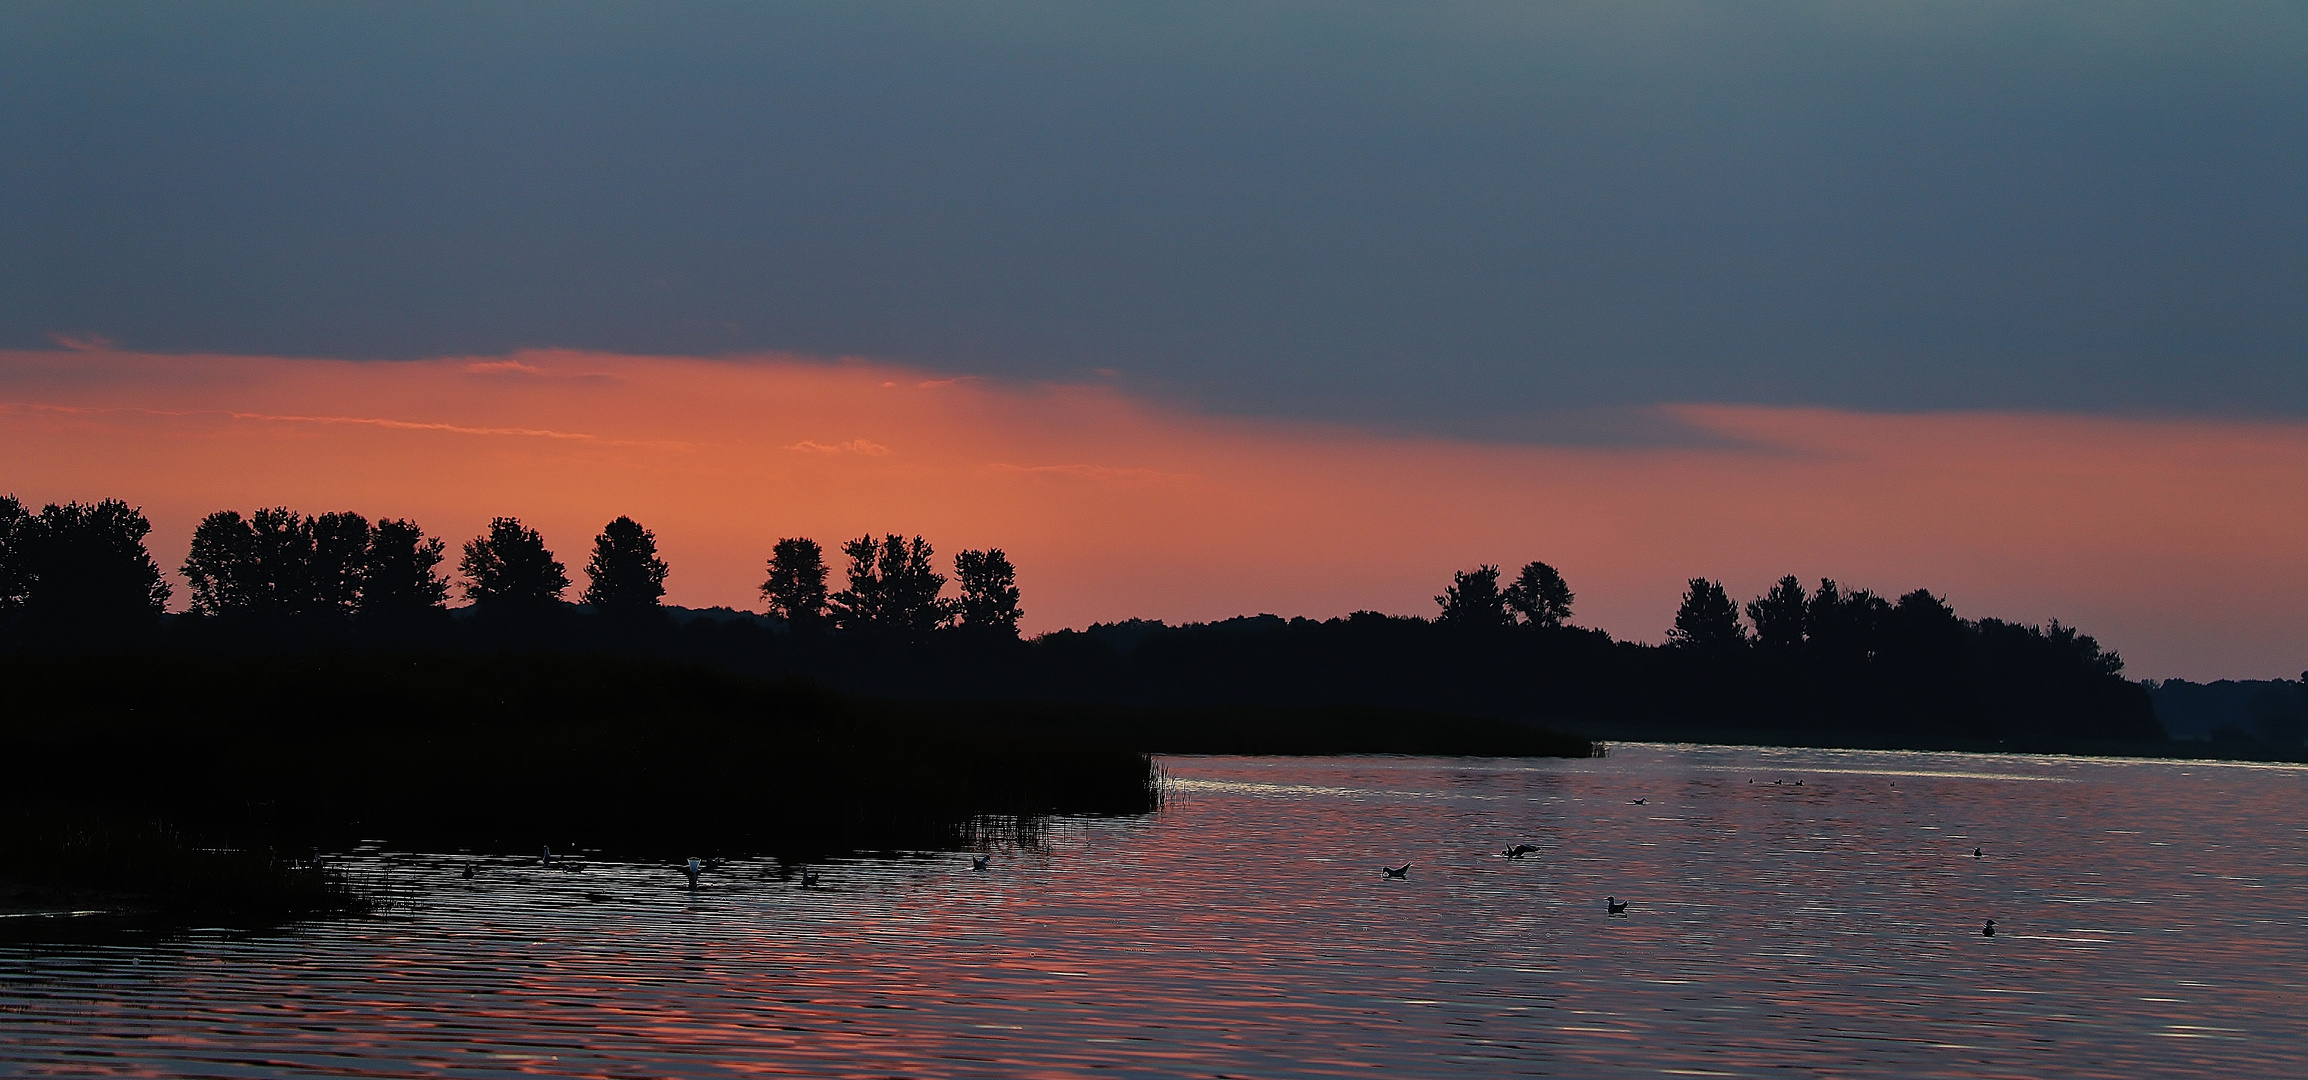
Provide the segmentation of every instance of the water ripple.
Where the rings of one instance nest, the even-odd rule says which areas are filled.
[[[467,882],[458,856],[366,849],[343,862],[406,899],[388,915],[252,934],[218,930],[0,950],[0,1073],[29,1076],[826,1077],[1516,1076],[2304,1076],[2308,858],[2296,842],[2308,804],[2302,772],[2174,763],[1623,746],[1596,762],[1169,758],[1177,799],[1152,819],[1061,821],[1041,849],[998,848],[985,872],[946,852],[818,865],[824,888],[805,889],[761,859],[729,862],[692,892],[673,868],[594,861],[581,873],[492,858]],[[1522,861],[1494,854],[1521,841],[1541,849]],[[1407,863],[1408,880],[1385,880],[1377,867]]]

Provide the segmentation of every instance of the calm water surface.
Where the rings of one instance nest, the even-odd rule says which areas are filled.
[[[498,860],[466,883],[450,857],[380,850],[349,861],[411,897],[394,915],[247,934],[212,931],[74,945],[0,946],[0,1072],[11,1075],[330,1076],[1372,1076],[2308,1076],[2308,770],[2278,767],[1620,744],[1604,761],[1170,758],[1171,803],[1153,818],[1059,822],[1039,850],[1000,849],[982,874],[956,854],[832,863],[815,891],[737,861],[691,893],[671,868],[596,863],[580,874]],[[1521,862],[1495,854],[1520,841],[1542,849]],[[1408,881],[1382,881],[1378,867],[1408,861]],[[1631,903],[1624,917],[1605,915],[1606,894]]]

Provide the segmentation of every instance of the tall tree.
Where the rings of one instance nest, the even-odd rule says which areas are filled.
[[[253,575],[251,564],[254,557],[255,535],[248,522],[237,511],[227,510],[208,514],[194,529],[188,555],[179,571],[191,587],[190,608],[196,614],[208,616],[241,615],[252,609],[256,603],[248,582]]]
[[[31,526],[26,562],[31,578],[25,601],[25,619],[54,640],[83,644],[117,639],[149,627],[164,612],[171,590],[144,543],[152,527],[141,511],[113,498],[94,503],[47,504]]]
[[[798,632],[812,632],[822,626],[828,606],[828,571],[820,544],[807,538],[785,538],[777,542],[767,563],[767,578],[759,590],[771,613],[785,620],[789,627]]]
[[[1844,591],[1833,579],[1822,579],[1819,589],[1812,596],[1806,609],[1806,648],[1813,656],[1841,665],[1864,664],[1879,652],[1882,634],[1891,610],[1889,603],[1866,589]]]
[[[1688,580],[1688,586],[1667,636],[1669,644],[1686,648],[1714,650],[1733,648],[1745,645],[1747,640],[1744,627],[1739,621],[1739,607],[1729,597],[1720,583],[1701,578]]]
[[[581,599],[601,614],[614,618],[636,618],[660,613],[669,567],[658,555],[653,533],[628,517],[621,516],[606,525],[596,539],[587,567],[589,582]]]
[[[1512,617],[1508,612],[1505,598],[1499,587],[1499,567],[1485,563],[1474,570],[1453,572],[1453,582],[1444,593],[1435,598],[1441,610],[1437,620],[1439,624],[1473,630],[1486,630],[1502,628],[1511,624]]]
[[[955,559],[956,578],[961,594],[957,607],[960,628],[977,633],[1016,639],[1021,618],[1020,593],[1015,580],[1015,570],[1000,548],[981,551],[965,549]]]
[[[1566,581],[1556,569],[1543,562],[1533,561],[1524,566],[1513,583],[1503,593],[1506,605],[1531,625],[1545,627],[1559,627],[1566,624],[1572,612],[1572,603],[1575,598]]]
[[[1745,611],[1754,625],[1757,643],[1768,648],[1792,651],[1801,647],[1805,640],[1808,599],[1800,582],[1794,575],[1786,575],[1761,597],[1747,603]]]
[[[446,554],[443,540],[427,537],[412,520],[381,519],[371,528],[357,611],[364,623],[401,624],[431,616],[445,609],[449,583],[438,569]]]
[[[308,576],[309,592],[307,603],[311,614],[332,618],[348,617],[357,611],[368,558],[370,527],[364,516],[351,512],[324,513],[310,523],[313,545]]]
[[[33,578],[30,563],[30,547],[37,521],[15,495],[0,496],[0,620],[8,619],[27,602]]]
[[[281,619],[313,613],[312,565],[314,543],[313,520],[283,507],[257,509],[248,520],[254,538],[245,586],[252,591],[255,611],[266,618]]]
[[[897,534],[888,534],[879,544],[868,535],[843,544],[850,561],[847,573],[850,587],[828,599],[841,629],[914,638],[934,630],[950,618],[950,605],[939,597],[947,579],[933,568],[931,547],[918,534],[910,543]]]
[[[465,543],[459,568],[466,578],[464,594],[485,616],[536,617],[554,611],[569,583],[564,565],[555,558],[537,531],[523,526],[516,517],[493,517],[488,533]]]

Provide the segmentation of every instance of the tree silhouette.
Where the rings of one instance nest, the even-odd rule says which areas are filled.
[[[669,567],[658,555],[653,533],[628,517],[621,516],[608,524],[595,540],[593,552],[586,568],[590,582],[582,594],[583,601],[605,616],[616,618],[634,618],[659,613]]]
[[[1454,572],[1452,584],[1436,600],[1441,609],[1437,623],[1470,630],[1492,630],[1510,625],[1512,617],[1507,611],[1506,600],[1498,586],[1499,570],[1498,566],[1485,564],[1474,570]]]
[[[118,638],[148,628],[164,612],[171,590],[143,543],[151,528],[141,511],[113,498],[93,504],[48,504],[32,522],[24,548],[30,579],[24,603],[26,621],[53,640],[80,645]]]
[[[311,613],[312,587],[311,574],[314,539],[311,520],[285,508],[276,507],[256,510],[249,520],[253,541],[245,583],[253,595],[253,609],[265,618],[280,619]]]
[[[569,584],[564,565],[555,559],[538,532],[522,525],[516,517],[493,517],[487,534],[465,543],[459,569],[467,579],[463,587],[466,597],[486,616],[531,618],[554,611]]]
[[[1754,625],[1757,643],[1768,648],[1791,651],[1801,648],[1805,639],[1808,602],[1805,591],[1796,576],[1788,575],[1782,578],[1767,593],[1746,605],[1746,613]]]
[[[356,513],[333,513],[313,518],[279,507],[258,510],[246,520],[233,510],[209,514],[196,528],[188,555],[180,570],[192,587],[191,608],[197,614],[261,619],[274,622],[316,618],[341,618],[352,613],[357,603],[368,542],[368,522]]]
[[[824,621],[828,603],[827,583],[828,571],[820,544],[805,538],[786,538],[778,541],[767,563],[767,578],[759,590],[771,613],[783,619],[796,633],[818,630]]]
[[[0,496],[0,621],[10,620],[27,602],[33,579],[30,563],[30,548],[37,521],[14,495]]]
[[[1847,667],[1865,663],[1878,652],[1883,629],[1891,610],[1887,602],[1866,589],[1844,592],[1834,580],[1823,578],[1819,588],[1810,599],[1805,615],[1807,650],[1816,657]]]
[[[1739,620],[1739,610],[1720,583],[1701,578],[1688,580],[1688,586],[1667,636],[1670,645],[1696,649],[1719,650],[1743,646],[1747,641],[1745,630]]]
[[[1505,604],[1531,625],[1545,627],[1559,627],[1566,624],[1571,614],[1574,596],[1561,574],[1548,564],[1534,560],[1525,565],[1514,582],[1505,589],[1503,596]]]
[[[437,570],[444,558],[445,544],[441,539],[427,537],[413,521],[388,519],[379,521],[371,528],[357,610],[362,621],[386,624],[404,624],[442,612],[446,604],[449,583]]]
[[[897,534],[888,534],[878,545],[870,535],[843,544],[843,551],[851,560],[847,572],[849,587],[828,600],[841,629],[905,638],[923,636],[950,619],[950,606],[938,597],[947,579],[933,569],[931,547],[918,535],[909,543]]]
[[[956,579],[962,593],[957,606],[960,627],[971,632],[1015,638],[1022,615],[1019,590],[1015,582],[1015,570],[1000,548],[981,551],[965,549],[955,559]]]
[[[190,608],[194,614],[213,616],[245,613],[255,606],[248,584],[254,553],[254,533],[238,511],[225,510],[208,514],[195,528],[187,558],[179,570],[191,587]]]
[[[349,617],[358,609],[368,558],[370,527],[364,516],[349,511],[322,514],[309,522],[313,545],[310,558],[308,607],[311,614],[333,618]]]

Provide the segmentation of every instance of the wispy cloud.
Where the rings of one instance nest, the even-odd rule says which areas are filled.
[[[810,440],[804,440],[783,448],[793,451],[822,454],[856,454],[870,456],[885,456],[891,453],[890,448],[861,438],[832,444],[825,444]]]
[[[984,466],[984,471],[998,473],[1064,476],[1103,481],[1154,481],[1199,479],[1195,474],[1171,472],[1145,468],[1119,467],[1080,463],[1066,463],[1031,466],[997,462]]]
[[[344,425],[361,425],[400,430],[430,431],[479,436],[515,436],[567,440],[604,441],[594,434],[520,427],[477,426],[371,417],[279,414],[225,410],[167,410],[138,407],[82,407],[30,402],[0,402],[2,408],[75,415],[128,414],[186,418],[206,416],[274,423]]]
[[[77,352],[99,352],[111,350],[115,344],[111,338],[96,334],[87,334],[77,335],[62,333],[50,333],[48,338],[66,349]]]

